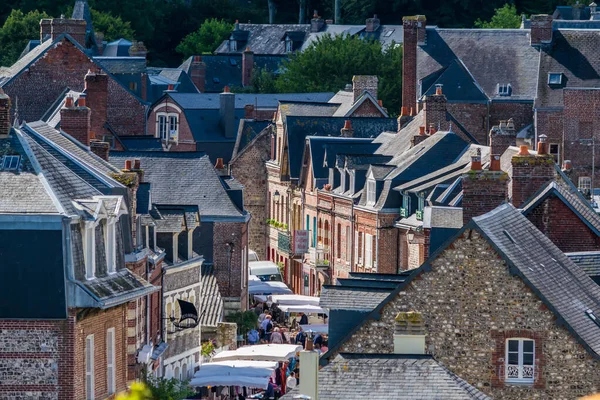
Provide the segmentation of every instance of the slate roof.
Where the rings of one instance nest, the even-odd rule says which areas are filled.
[[[374,138],[384,131],[388,131],[395,128],[398,125],[396,119],[390,118],[379,118],[357,117],[346,118],[309,116],[300,116],[288,115],[286,118],[286,127],[288,146],[290,169],[290,176],[293,178],[298,178],[302,164],[302,157],[306,136],[325,136],[338,137],[341,135],[340,131],[343,127],[346,119],[350,119],[354,130],[353,138]],[[290,113],[296,110],[289,110]]]
[[[474,78],[476,82],[483,90],[488,98],[498,100],[507,99],[497,95],[497,84],[511,84],[512,90],[511,100],[532,100],[536,97],[539,51],[530,45],[530,35],[528,30],[520,29],[442,29],[435,27],[427,27],[427,44],[418,47],[417,54],[417,81],[424,79],[447,68],[457,69],[457,74],[449,74],[448,79],[443,79],[448,83],[452,83],[452,79],[456,79],[460,82],[467,82],[464,73],[460,73],[456,67],[450,67],[454,60],[462,61],[463,66]],[[476,94],[473,89],[469,89],[469,98]],[[421,93],[427,92],[430,87],[423,87]],[[434,84],[430,78],[426,83]],[[460,92],[456,93],[460,98]],[[451,89],[449,93],[455,92]]]
[[[356,287],[344,285],[324,285],[320,297],[320,306],[330,310],[334,309],[351,310],[370,312],[386,298],[390,294],[393,289],[379,288],[372,288]]]
[[[119,139],[126,151],[163,151],[163,147],[160,138],[149,135],[143,136],[125,136],[119,137]]]
[[[567,20],[575,20],[574,6],[557,6],[552,16],[554,19]],[[577,20],[589,20],[591,15],[591,11],[589,6],[585,6],[580,8],[580,12]]]
[[[536,103],[535,108],[558,107],[563,107],[563,88],[598,88],[600,84],[600,60],[597,55],[596,49],[600,46],[600,36],[596,30],[559,30],[553,32],[553,42],[550,48],[545,48],[541,51],[539,67],[539,77]],[[563,85],[548,85],[548,73],[562,73]]]
[[[129,57],[129,49],[133,43],[130,41],[122,38],[109,43],[104,47],[102,55],[104,57]]]
[[[438,206],[433,206],[431,207],[425,207],[424,209],[423,224],[424,228],[446,228],[459,229],[463,227],[462,208]]]
[[[532,211],[545,200],[552,196],[559,199],[597,235],[600,236],[600,217],[593,209],[587,200],[584,199],[579,191],[574,186],[568,187],[567,185],[552,181],[543,186],[537,193],[522,206],[524,215],[528,214]]]
[[[244,106],[257,104],[259,107],[276,109],[281,101],[316,102],[326,102],[335,94],[328,92],[322,93],[292,93],[270,94],[261,94],[239,93],[235,93],[235,108],[243,110]],[[169,93],[169,96],[180,106],[186,110],[204,110],[211,109],[218,110],[220,107],[220,99],[219,94],[205,93]]]
[[[579,252],[565,253],[565,255],[585,272],[588,276],[593,277],[600,277],[600,251],[590,251],[588,252]]]
[[[243,218],[245,213],[238,209],[230,199],[208,156],[202,153],[192,152],[112,152],[110,156],[110,162],[117,167],[123,165],[125,160],[136,158],[140,159],[142,168],[145,172],[144,179],[151,184],[151,194],[153,204],[167,206],[197,205],[202,220],[214,217],[226,217]]]
[[[436,90],[436,85],[440,84],[443,85],[443,92],[449,102],[474,103],[485,103],[488,99],[482,88],[477,83],[462,61],[458,59],[453,59],[446,68],[441,71],[436,71],[431,75],[423,79],[421,87],[427,91],[422,95],[434,95]]]
[[[256,54],[267,54],[271,55],[278,54],[287,54],[284,40],[286,32],[302,32],[306,34],[310,33],[310,24],[239,24],[239,30],[232,32],[232,36],[239,41],[237,48],[237,52],[242,52],[247,46]],[[229,48],[229,39],[226,39],[215,51],[215,53],[230,53]]]
[[[259,121],[248,119],[242,119],[239,124],[235,147],[233,152],[232,159],[236,157],[245,150],[247,145],[253,141],[262,131],[272,124],[268,121]]]
[[[202,276],[201,281],[200,294],[200,301],[201,307],[199,311],[200,315],[200,322],[201,326],[207,326],[214,327],[223,320],[224,311],[222,298],[219,290],[218,283],[213,266],[207,263],[203,263],[201,271]]]
[[[380,400],[395,399],[404,400],[471,399],[486,400],[490,398],[444,367],[430,355],[376,354],[362,354],[340,353],[327,365],[319,370],[318,380],[319,399],[328,400],[357,400],[367,399]],[[282,397],[282,399],[292,399],[294,395],[298,394],[298,388]]]
[[[371,138],[349,138],[312,136],[307,138],[311,159],[313,175],[314,179],[323,178],[328,178],[329,168],[335,167],[336,156],[339,154],[350,155],[348,154],[370,155],[380,146],[377,144],[372,144]]]
[[[112,74],[139,74],[146,71],[146,57],[111,57],[103,55],[94,57],[95,62],[96,61]]]

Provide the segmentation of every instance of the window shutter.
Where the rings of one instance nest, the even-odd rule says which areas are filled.
[[[109,394],[115,393],[115,350],[114,346],[115,338],[115,331],[113,327],[107,330],[107,341],[106,345],[107,363],[107,386]]]
[[[95,396],[94,389],[94,335],[89,335],[86,339],[85,358],[86,356],[86,399],[93,400]]]

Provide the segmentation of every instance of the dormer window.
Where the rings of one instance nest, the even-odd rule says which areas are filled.
[[[376,184],[375,180],[371,179],[367,181],[367,205],[374,205],[376,201]]]
[[[510,84],[508,83],[504,84],[498,84],[497,87],[497,92],[499,96],[510,96],[512,92],[512,88]]]
[[[289,53],[291,53],[293,50],[293,42],[288,36],[285,41],[286,52]]]
[[[230,39],[229,42],[229,51],[232,52],[236,52],[237,50],[237,41],[233,39]]]
[[[95,237],[95,222],[86,222],[84,226],[83,233],[83,246],[84,252],[85,274],[86,279],[90,280],[95,278],[96,268],[96,264]]]
[[[105,227],[105,245],[107,265],[107,270],[109,274],[116,272],[116,220],[112,218],[107,220]]]
[[[178,142],[178,129],[179,125],[178,120],[178,114],[168,113],[158,113],[157,116],[157,130],[156,128],[157,136],[159,137],[164,141],[171,141]]]
[[[3,157],[2,165],[2,169],[5,170],[17,170],[19,166],[20,162],[20,156],[18,155],[8,155]]]
[[[560,85],[562,84],[562,80],[563,74],[561,73],[549,73],[548,76],[548,85]]]

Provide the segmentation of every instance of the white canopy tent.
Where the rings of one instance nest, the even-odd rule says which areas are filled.
[[[274,295],[270,296],[272,301],[279,304],[284,305],[310,305],[319,306],[320,297],[309,296],[292,294],[284,294],[282,295]]]
[[[227,361],[221,361],[203,364],[191,380],[190,385],[195,387],[206,386],[243,386],[251,388],[257,388],[266,389],[270,378],[277,367],[278,363],[274,361],[258,361],[231,360]]]
[[[303,305],[278,305],[279,309],[285,312],[292,312],[297,313],[302,312],[308,314],[315,313],[324,314],[328,315],[328,311],[318,306],[305,304]]]
[[[291,294],[292,292],[283,282],[273,281],[258,282],[254,281],[249,281],[248,293],[251,295],[259,295],[282,294]]]
[[[217,354],[213,357],[213,361],[240,360],[271,361],[285,361],[294,356],[298,352],[302,350],[302,345],[278,344],[266,344],[264,345],[245,346],[232,351],[224,351]]]
[[[307,325],[300,325],[300,326],[304,332],[313,332],[323,334],[328,334],[328,324],[311,324]]]

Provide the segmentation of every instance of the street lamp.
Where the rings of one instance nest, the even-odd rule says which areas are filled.
[[[275,203],[279,203],[280,195],[279,191],[276,190],[274,194],[273,193],[273,198],[275,202]]]
[[[407,234],[407,238],[410,244],[414,239],[414,237],[415,235],[413,231],[409,231]]]

